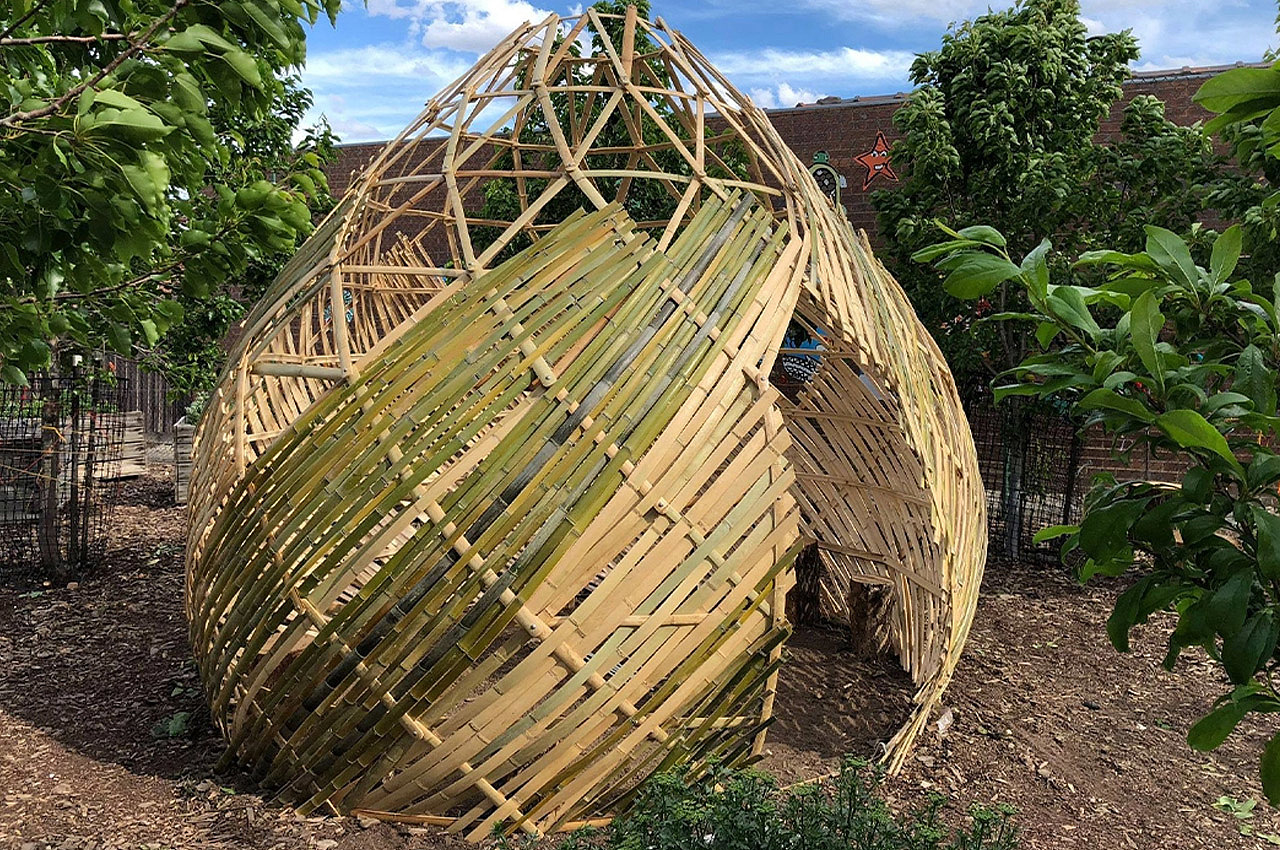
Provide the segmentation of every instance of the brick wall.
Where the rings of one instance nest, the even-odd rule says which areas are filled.
[[[1113,450],[1111,440],[1103,435],[1100,428],[1087,429],[1082,436],[1080,460],[1081,478],[1086,487],[1096,473],[1110,473],[1118,480],[1135,479],[1173,483],[1180,483],[1188,467],[1187,463],[1167,454],[1153,456],[1145,447],[1133,451],[1134,440],[1124,437],[1117,439]]]

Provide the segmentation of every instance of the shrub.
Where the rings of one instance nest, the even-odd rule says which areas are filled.
[[[952,830],[941,822],[940,813],[945,801],[940,795],[931,795],[923,807],[896,815],[878,793],[883,771],[861,760],[847,759],[834,780],[789,790],[779,788],[772,776],[758,771],[716,768],[694,779],[679,771],[657,775],[641,788],[629,810],[604,831],[579,831],[560,842],[559,850],[606,848],[613,850],[1012,850],[1018,846],[1016,827],[1010,819],[1013,809],[974,807],[968,827]]]
[[[1104,278],[1093,288],[1052,283],[1047,262],[1048,240],[1016,266],[997,230],[979,227],[947,232],[953,239],[916,254],[948,273],[948,286],[969,287],[974,298],[995,281],[1016,280],[1026,291],[1031,311],[991,317],[1002,321],[1031,322],[1045,351],[1031,355],[996,381],[995,396],[1026,395],[1063,400],[1111,433],[1158,453],[1180,458],[1189,466],[1181,485],[1098,477],[1079,524],[1042,530],[1036,540],[1065,537],[1064,551],[1084,554],[1082,579],[1099,573],[1118,577],[1136,566],[1136,580],[1118,599],[1106,629],[1116,649],[1128,652],[1131,629],[1159,611],[1172,610],[1177,616],[1164,664],[1171,670],[1183,650],[1198,646],[1223,667],[1233,688],[1187,733],[1190,746],[1207,751],[1219,746],[1248,712],[1280,713],[1280,693],[1273,675],[1280,670],[1280,516],[1277,512],[1280,461],[1276,387],[1280,359],[1280,275],[1270,293],[1259,292],[1236,274],[1242,243],[1240,226],[1232,226],[1214,240],[1208,266],[1197,264],[1187,243],[1171,231],[1149,226],[1146,252],[1095,251],[1084,254],[1076,264],[1104,268]],[[1280,806],[1280,734],[1264,747],[1260,773],[1269,801]]]

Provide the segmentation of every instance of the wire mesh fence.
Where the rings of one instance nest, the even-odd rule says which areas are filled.
[[[989,392],[970,393],[965,408],[978,453],[979,466],[987,497],[989,540],[989,559],[1059,562],[1059,542],[1053,541],[1037,545],[1033,540],[1036,533],[1049,526],[1075,523],[1079,518],[1087,485],[1081,475],[1081,445],[1077,423],[1064,414],[1014,397],[993,405]]]
[[[119,379],[68,375],[32,377],[28,387],[0,384],[0,575],[9,578],[35,578],[62,579],[93,567],[105,553],[109,517],[118,492],[117,480],[125,434],[125,418],[120,408],[125,383]]]

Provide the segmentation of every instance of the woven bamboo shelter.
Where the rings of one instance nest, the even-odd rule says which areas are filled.
[[[889,746],[898,763],[951,676],[972,618],[985,553],[984,500],[971,439],[948,368],[897,286],[759,111],[674,29],[627,14],[556,17],[518,29],[430,102],[418,120],[379,155],[252,310],[196,437],[186,599],[199,668],[232,757],[304,805],[443,824],[480,839],[496,825],[540,834],[617,812],[644,777],[671,764],[739,763],[761,752],[788,628],[785,602],[797,550],[815,540],[822,554],[824,612],[842,617],[850,582],[884,585],[890,596],[879,634],[918,683],[915,712]],[[811,377],[785,396],[769,378],[780,355],[807,364]]]

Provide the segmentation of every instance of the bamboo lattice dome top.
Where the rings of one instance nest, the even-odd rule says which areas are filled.
[[[380,153],[250,313],[196,437],[186,600],[201,674],[234,758],[311,807],[418,818],[484,838],[495,823],[538,833],[616,812],[647,774],[675,763],[739,762],[761,752],[788,628],[785,602],[797,549],[816,541],[822,562],[820,607],[828,617],[847,616],[851,582],[887,588],[878,634],[917,682],[916,709],[888,749],[896,767],[948,683],[973,616],[985,553],[984,495],[968,428],[948,368],[900,289],[755,107],[674,29],[627,14],[587,13],[521,27],[431,101],[414,124]]]

